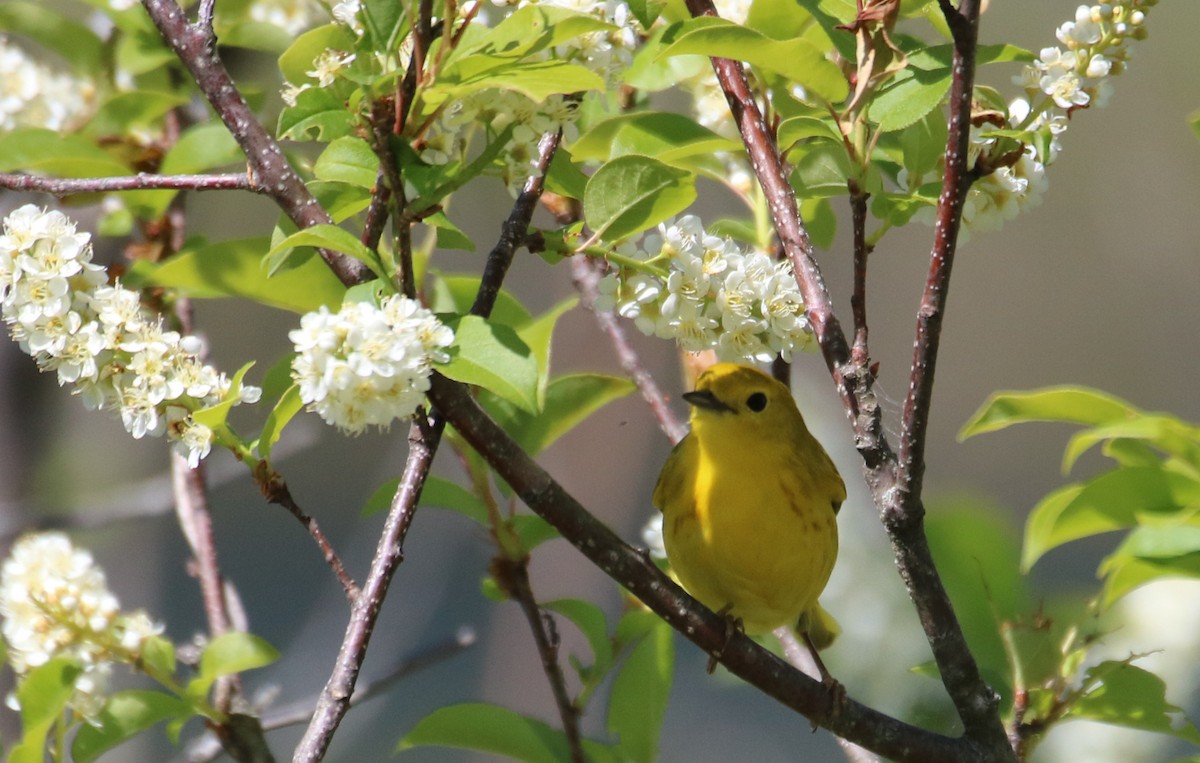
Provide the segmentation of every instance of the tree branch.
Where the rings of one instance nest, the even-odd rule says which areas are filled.
[[[359,592],[358,586],[346,570],[340,558],[323,532],[315,518],[304,512],[294,499],[286,482],[279,473],[274,472],[257,480],[261,491],[268,502],[281,506],[294,516],[304,527],[316,544],[344,590],[347,600],[353,603],[358,598]]]
[[[278,144],[264,128],[239,91],[221,61],[217,51],[217,41],[210,28],[203,23],[192,25],[174,0],[142,0],[144,7],[166,43],[176,54],[247,157],[251,175],[292,221],[300,228],[333,222],[327,213],[319,204],[288,162]],[[369,272],[365,265],[350,257],[327,250],[320,250],[320,254],[338,278],[348,286],[368,280]]]
[[[729,635],[726,621],[694,600],[637,550],[624,543],[611,530],[576,501],[478,407],[465,386],[434,373],[428,396],[449,422],[534,512],[543,517],[599,568],[641,600],[679,632],[710,654],[715,654],[730,671],[784,704],[833,732],[887,757],[928,763],[982,761],[995,759],[984,751],[977,751],[971,739],[952,739],[904,723],[852,700],[838,702],[821,683],[799,672],[742,634]]]
[[[57,196],[65,196],[74,194],[114,192],[157,189],[203,191],[218,190],[243,190],[265,195],[269,194],[269,190],[255,181],[254,177],[245,173],[166,175],[140,173],[133,176],[92,178],[50,178],[18,173],[0,173],[0,188],[26,192],[42,192]]]
[[[855,428],[856,446],[864,459],[866,478],[895,551],[897,566],[922,623],[945,686],[969,736],[980,743],[982,751],[1000,760],[1013,760],[998,713],[998,698],[982,679],[937,572],[924,534],[921,489],[922,458],[940,319],[963,194],[965,175],[947,173],[935,242],[935,266],[922,310],[912,378],[913,391],[900,444],[914,470],[901,469],[882,429],[881,414],[873,393],[873,375],[854,366],[846,338],[835,315],[822,277],[776,145],[753,98],[740,62],[712,57],[712,63],[765,195],[780,241],[793,266],[815,336]],[[955,61],[953,70],[951,135],[946,162],[965,162],[968,115],[974,70],[975,44],[978,22],[978,0],[962,0],[960,10],[946,13],[955,37]],[[717,15],[711,0],[685,0],[692,16]]]

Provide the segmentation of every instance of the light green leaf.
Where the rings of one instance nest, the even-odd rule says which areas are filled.
[[[427,91],[428,99],[434,104],[453,99],[460,99],[485,89],[494,88],[517,92],[538,103],[543,102],[550,95],[572,93],[604,89],[604,81],[594,72],[580,65],[556,59],[512,64],[506,59],[487,57],[490,65],[484,71],[456,84],[447,76]]]
[[[1188,122],[1193,132],[1199,140],[1200,138],[1200,110],[1195,110],[1188,117]]]
[[[240,368],[231,380],[230,389],[225,395],[221,402],[193,412],[191,416],[194,422],[208,427],[213,430],[217,430],[223,427],[230,411],[240,400],[240,393],[245,375],[256,362],[252,361]]]
[[[167,112],[188,102],[189,98],[181,93],[162,91],[136,90],[116,93],[106,100],[95,113],[84,129],[87,135],[97,138],[125,133],[136,127],[146,127],[156,124]]]
[[[597,235],[609,241],[617,241],[656,225],[686,209],[696,197],[695,177],[689,172],[673,167],[646,156],[629,155],[615,158],[598,169],[588,182],[584,196],[584,212],[587,223]]]
[[[285,427],[304,407],[300,397],[299,386],[293,383],[283,394],[275,405],[265,421],[257,442],[258,452],[263,459],[269,461],[273,447],[278,442]]]
[[[507,520],[508,525],[516,535],[518,540],[517,552],[526,556],[543,543],[561,537],[557,529],[539,516],[532,514],[519,514]]]
[[[312,180],[307,183],[309,190],[327,212],[335,223],[340,223],[367,209],[370,203],[371,195],[369,190],[345,183],[316,180]]]
[[[1180,708],[1166,701],[1164,681],[1154,674],[1126,661],[1107,661],[1088,670],[1085,682],[1094,686],[1081,697],[1068,705],[1067,718],[1088,719],[1113,725],[1173,735],[1194,745],[1200,744],[1200,733]]]
[[[1172,577],[1200,578],[1200,529],[1192,518],[1192,524],[1173,523],[1161,526],[1142,526],[1134,529],[1114,551],[1101,562],[1097,573],[1105,579],[1100,602],[1102,608],[1107,609],[1124,595],[1146,583]]]
[[[600,122],[572,144],[572,155],[579,160],[604,160],[625,154],[640,154],[653,157],[668,164],[696,154],[741,150],[741,143],[720,136],[683,115],[669,112],[639,112],[613,117]]]
[[[0,171],[11,171],[20,170],[70,178],[104,177],[130,174],[129,168],[83,137],[76,135],[60,135],[56,132],[37,128],[26,128],[0,134]]]
[[[357,236],[335,225],[329,224],[319,224],[295,232],[274,245],[266,254],[264,259],[273,266],[270,270],[273,274],[286,259],[289,251],[297,247],[309,246],[333,250],[351,256],[368,266],[377,277],[386,280],[387,276],[377,254],[361,242]]]
[[[321,180],[330,181],[337,181],[370,190],[375,188],[380,166],[379,160],[366,141],[357,137],[345,136],[330,143],[318,158],[313,169],[314,175]]]
[[[293,36],[276,24],[246,20],[218,29],[217,35],[222,46],[235,47],[275,54],[283,52],[293,40]]]
[[[205,648],[201,655],[199,675],[188,684],[187,692],[190,697],[201,698],[218,678],[259,668],[274,662],[279,656],[278,651],[262,638],[243,632],[228,632],[213,639]]]
[[[238,162],[244,163],[244,156],[234,139],[223,124],[215,123],[201,123],[187,129],[165,155],[161,168],[161,174],[184,174],[195,173]]]
[[[536,455],[609,402],[629,394],[636,387],[627,379],[597,374],[585,373],[561,376],[550,381],[546,390],[544,407],[538,415],[531,415],[504,401],[494,398],[484,398],[483,402],[494,419],[531,455]]]
[[[269,240],[261,237],[205,244],[184,250],[161,263],[137,262],[126,280],[130,285],[139,286],[153,285],[174,288],[195,298],[244,297],[265,305],[299,313],[315,310],[322,305],[338,307],[346,289],[322,261],[314,257],[293,268],[269,276],[263,266],[263,257],[269,246]]]
[[[659,737],[671,686],[674,657],[672,630],[666,623],[656,618],[646,636],[636,644],[614,681],[609,701],[607,722],[608,730],[618,738],[618,748],[630,759],[639,763],[654,763],[658,758]]]
[[[550,358],[553,332],[559,318],[578,304],[578,298],[571,297],[563,300],[538,317],[517,328],[517,334],[530,349],[538,365],[537,403],[539,411],[544,405],[546,388],[549,379],[550,367]]]
[[[89,763],[119,744],[164,720],[190,716],[190,708],[187,703],[165,693],[152,691],[128,690],[113,695],[106,703],[94,723],[83,724],[72,742],[72,758],[75,763]]]
[[[778,144],[781,150],[786,152],[798,141],[814,138],[831,141],[841,145],[842,139],[836,127],[827,119],[810,116],[796,116],[784,120],[779,126],[777,133]]]
[[[434,281],[430,303],[430,309],[436,313],[453,313],[464,315],[469,312],[473,304],[480,285],[480,278],[472,276],[442,275]],[[523,326],[531,321],[532,317],[519,301],[503,288],[499,293],[489,320],[515,328]]]
[[[700,17],[682,22],[671,43],[659,56],[698,55],[721,57],[742,61],[780,75],[794,83],[803,86],[807,93],[829,103],[839,103],[847,97],[849,91],[845,76],[837,66],[825,56],[824,51],[802,39],[774,40],[759,32],[722,19]]]
[[[168,639],[161,636],[151,636],[144,641],[141,650],[141,658],[148,671],[163,676],[174,675],[176,668],[176,660],[174,644]]]
[[[822,142],[798,146],[792,151],[796,167],[792,175],[791,181],[798,195],[804,198],[815,198],[845,195],[849,193],[847,179],[854,172],[842,143]]]
[[[20,708],[22,736],[18,744],[9,751],[8,763],[44,763],[48,732],[65,709],[74,692],[74,682],[82,671],[77,661],[59,657],[33,669],[20,681],[16,694]]]
[[[1165,519],[1174,513],[1200,505],[1200,484],[1193,478],[1157,467],[1134,467],[1113,469],[1085,483],[1065,486],[1045,497],[1032,511],[1027,522],[1022,561],[1023,570],[1028,571],[1041,556],[1066,542],[1106,532],[1130,528],[1147,518]]]
[[[1096,426],[1134,417],[1139,412],[1127,402],[1103,392],[1082,387],[1064,386],[1044,388],[1025,392],[995,392],[960,430],[958,437],[960,441],[979,434],[996,431],[1015,424],[1035,421],[1071,423]]]
[[[470,703],[441,708],[422,719],[397,745],[396,753],[424,746],[433,746],[472,750],[510,758],[528,763],[559,763],[570,758],[570,751],[563,732],[542,722],[498,706],[479,703]],[[612,750],[586,739],[582,745],[591,763],[607,763],[618,760]]]
[[[1200,466],[1200,438],[1195,427],[1187,424],[1172,416],[1161,414],[1139,414],[1134,418],[1089,428],[1073,435],[1064,453],[1062,469],[1064,473],[1068,472],[1080,456],[1096,444],[1115,439],[1142,440],[1168,454],[1178,456],[1193,465]]]
[[[586,669],[587,677],[600,677],[607,673],[612,664],[613,658],[612,643],[608,633],[607,619],[603,610],[598,606],[586,600],[572,598],[550,601],[541,605],[544,609],[558,613],[571,621],[585,637],[593,653],[593,664]]]
[[[950,70],[926,71],[910,66],[897,74],[893,81],[872,100],[869,109],[869,118],[878,125],[881,132],[887,132],[906,129],[924,118],[941,105],[950,86]]]
[[[350,52],[355,49],[357,41],[353,33],[345,25],[338,23],[330,23],[304,32],[278,57],[279,68],[284,80],[298,85],[313,80],[307,73],[314,69],[314,61],[328,49]]]
[[[298,141],[311,140],[327,142],[353,133],[354,118],[340,99],[322,88],[309,88],[299,93],[296,98],[296,105],[285,108],[280,114],[277,130],[278,136],[283,139],[290,138]]]
[[[455,331],[455,342],[449,349],[452,358],[449,363],[438,366],[437,370],[452,379],[481,387],[531,413],[536,412],[538,375],[537,362],[531,351],[511,327],[475,316],[467,315],[456,321],[452,319],[446,321]]]

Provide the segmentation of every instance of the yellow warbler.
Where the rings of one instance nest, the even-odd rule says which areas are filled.
[[[787,386],[754,368],[730,363],[713,365],[698,378],[695,391],[682,395],[691,406],[691,433],[675,447],[660,474],[652,502],[663,512],[663,535],[668,558],[683,587],[706,606],[740,620],[747,634],[762,634],[784,625],[796,626],[818,649],[829,645],[837,633],[837,622],[817,604],[834,565],[838,548],[836,514],[846,495],[844,484],[828,454],[808,430]]]

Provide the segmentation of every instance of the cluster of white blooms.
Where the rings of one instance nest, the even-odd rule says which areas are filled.
[[[135,438],[166,434],[194,468],[209,452],[214,436],[210,428],[192,420],[191,412],[221,402],[232,387],[228,377],[198,360],[199,339],[163,329],[161,317],[142,308],[138,293],[118,285],[108,286],[104,268],[91,262],[90,234],[77,232],[74,224],[62,212],[42,210],[30,203],[6,216],[0,241],[0,308],[14,340],[46,371],[55,371],[60,384],[72,384],[90,409],[118,410],[125,427]],[[256,402],[262,390],[245,385],[235,403]]]
[[[707,233],[698,217],[688,215],[672,225],[660,225],[659,233],[645,237],[640,247],[618,252],[623,264],[600,280],[598,309],[615,309],[618,314],[631,319],[644,334],[675,339],[685,351],[714,350],[721,360],[754,360],[766,362],[781,354],[786,359],[809,342],[812,334],[804,313],[804,306],[790,263],[775,261],[762,251],[746,251],[732,241]]]
[[[356,58],[355,54],[333,49],[326,49],[315,58],[312,63],[313,68],[304,73],[314,82],[297,83],[287,82],[281,93],[281,97],[286,104],[293,107],[297,105],[297,97],[303,92],[317,86],[326,88],[332,85],[349,67]]]
[[[446,362],[449,358],[443,349],[453,343],[453,331],[415,301],[398,295],[383,298],[378,306],[364,302],[345,303],[336,314],[323,307],[302,317],[300,327],[288,334],[297,351],[291,367],[302,401],[325,421],[349,433],[360,433],[370,426],[386,428],[395,420],[410,417],[422,403],[434,362]]]
[[[95,86],[90,82],[57,72],[29,57],[25,51],[0,35],[0,131],[9,131],[23,127],[36,127],[54,130],[63,130],[77,123],[92,110],[95,99]]]
[[[0,614],[3,618],[3,635],[8,647],[7,659],[19,677],[54,658],[65,657],[78,661],[83,670],[75,680],[72,708],[87,719],[96,716],[104,701],[113,660],[135,663],[147,638],[161,633],[163,628],[142,611],[122,613],[117,599],[108,589],[104,574],[87,551],[75,548],[63,533],[49,532],[22,537],[13,547],[0,572]]]
[[[1118,2],[1078,6],[1073,20],[1058,27],[1057,36],[1063,47],[1048,47],[1040,51],[1039,58],[1025,68],[1014,81],[1025,88],[1025,97],[1014,99],[1008,108],[1008,128],[1026,130],[1041,136],[1039,140],[1027,142],[1020,157],[1008,166],[1000,166],[973,185],[964,203],[963,224],[967,230],[996,230],[1027,208],[1036,205],[1047,186],[1046,167],[1055,161],[1060,149],[1060,138],[1072,113],[1078,109],[1104,105],[1112,89],[1106,78],[1123,72],[1129,57],[1128,40],[1145,38],[1145,11],[1158,0],[1122,0]],[[982,157],[992,164],[1007,164],[997,161],[1012,145],[989,134],[998,126],[987,124],[973,127],[970,139],[970,162]],[[931,223],[935,214],[931,208],[922,211],[916,218]],[[912,179],[901,177],[901,183],[914,187]]]

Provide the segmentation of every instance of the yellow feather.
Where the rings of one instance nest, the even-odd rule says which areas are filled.
[[[716,364],[699,377],[696,390],[684,396],[692,404],[691,433],[675,447],[663,468],[652,501],[664,513],[663,534],[669,560],[682,585],[707,607],[741,619],[748,634],[766,633],[782,625],[796,625],[822,647],[831,643],[838,630],[836,621],[817,604],[836,560],[838,545],[836,513],[846,496],[844,484],[827,453],[808,431],[787,387],[756,369],[734,364]]]

